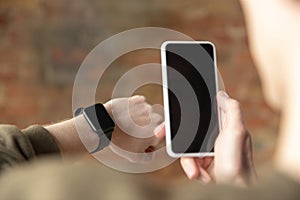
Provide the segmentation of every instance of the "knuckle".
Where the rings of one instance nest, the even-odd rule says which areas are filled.
[[[143,107],[143,111],[147,114],[149,114],[151,110],[151,106],[149,104],[145,103],[145,105]]]
[[[152,113],[151,118],[152,121],[156,123],[161,123],[163,121],[163,117],[159,114],[156,113]]]
[[[139,97],[138,95],[138,101],[141,102],[145,102],[146,100],[145,96],[140,95]]]
[[[136,95],[132,97],[128,100],[132,103],[135,104],[143,102],[145,102],[146,99],[145,96],[140,95]]]
[[[240,137],[247,137],[248,133],[248,132],[244,125],[243,124],[239,124],[235,126],[235,130],[233,131],[235,135],[235,136]]]
[[[143,116],[145,114],[149,114],[150,112],[151,106],[149,104],[145,103],[144,103],[141,105],[136,107],[136,109],[140,111],[141,114],[142,112]]]

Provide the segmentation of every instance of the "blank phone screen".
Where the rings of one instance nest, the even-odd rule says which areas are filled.
[[[169,114],[171,138],[171,148],[174,153],[196,153],[213,152],[215,140],[219,132],[218,113],[216,99],[217,88],[215,60],[214,55],[214,46],[209,43],[168,43],[165,48],[166,52],[167,78],[169,106]]]

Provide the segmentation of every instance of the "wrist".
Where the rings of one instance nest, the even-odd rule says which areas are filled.
[[[97,135],[95,133],[86,119],[83,114],[81,114],[74,118],[73,117],[74,123],[74,125],[76,130],[77,136],[79,139],[81,144],[84,149],[84,152],[90,152],[95,149],[98,145],[99,143],[99,139]]]
[[[73,154],[81,152],[83,152],[85,148],[84,147],[81,142],[76,130],[75,122],[75,118],[71,119],[54,124],[47,126],[43,128],[47,129],[54,139],[59,148],[61,153],[63,157],[66,155]]]
[[[92,105],[82,108],[78,108],[75,112],[76,120],[77,118],[80,124],[76,123],[76,127],[81,140],[84,145],[91,154],[99,151],[108,146],[111,140],[115,125],[114,120],[110,117],[109,111],[111,114],[111,107],[110,103],[106,103],[106,105],[99,103]],[[86,133],[86,130],[89,125],[88,132],[89,134]],[[94,145],[97,140],[97,146]],[[83,126],[86,128],[82,128]],[[90,148],[93,147],[93,149]],[[80,129],[81,126],[81,130]]]

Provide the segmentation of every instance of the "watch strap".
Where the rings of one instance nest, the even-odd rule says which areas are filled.
[[[112,133],[114,130],[115,123],[114,122],[111,118],[104,106],[102,104],[98,103],[99,104],[92,105],[85,108],[79,108],[75,110],[74,115],[77,116],[81,114],[83,114],[84,117],[94,132],[98,135],[99,139],[99,143],[98,147],[94,150],[89,153],[94,153],[99,151],[108,146],[110,142],[112,137]]]
[[[98,136],[100,141],[97,148],[94,150],[90,152],[88,152],[92,154],[102,150],[103,149],[108,146],[111,140],[112,135],[112,131],[109,135],[109,133],[107,134],[100,134],[102,135],[98,134]]]

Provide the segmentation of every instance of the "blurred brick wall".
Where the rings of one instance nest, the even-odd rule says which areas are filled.
[[[248,51],[246,32],[240,7],[237,0],[174,0],[170,1],[150,0],[128,0],[124,1],[110,0],[89,0],[85,1],[63,0],[26,0],[22,1],[12,0],[0,1],[0,123],[9,123],[24,127],[34,123],[44,124],[58,121],[71,117],[72,89],[74,77],[81,63],[90,50],[100,42],[116,33],[136,27],[154,26],[170,28],[186,34],[197,40],[211,40],[217,47],[218,66],[224,80],[227,92],[242,103],[248,127],[254,137],[255,159],[258,164],[263,164],[269,160],[275,143],[278,118],[264,103],[257,74]],[[97,94],[99,102],[109,99],[114,84],[123,73],[136,65],[151,62],[159,62],[159,52],[142,51],[129,54],[117,60],[106,73],[108,78],[102,81]],[[151,103],[161,102],[161,95],[157,95],[156,91],[160,91],[159,86],[147,86],[139,89],[136,93],[141,93],[146,95]]]

